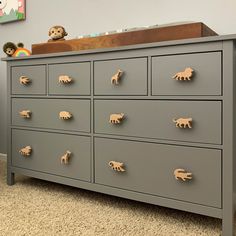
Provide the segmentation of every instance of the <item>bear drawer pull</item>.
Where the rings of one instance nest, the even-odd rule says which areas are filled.
[[[185,171],[187,170],[181,169],[176,169],[174,172],[175,179],[177,180],[181,180],[185,182],[187,180],[191,180],[192,178],[192,173]]]
[[[66,75],[63,75],[59,76],[59,83],[64,84],[69,84],[73,82],[72,78]]]
[[[66,111],[61,111],[59,114],[59,118],[63,120],[68,120],[72,118],[72,114],[70,112]]]
[[[32,82],[31,81],[28,77],[24,76],[21,76],[19,79],[20,84],[24,85],[28,85]]]
[[[111,80],[111,84],[115,84],[118,85],[121,78],[123,74],[123,71],[119,69],[118,69],[117,73],[112,76]]]
[[[32,112],[29,110],[23,110],[19,112],[19,113],[21,117],[26,119],[30,119],[31,117]]]
[[[120,172],[125,172],[124,165],[124,164],[119,162],[113,161],[111,161],[108,163],[111,168],[115,171]]]
[[[72,153],[71,152],[67,150],[65,154],[62,156],[61,155],[60,161],[61,159],[61,164],[65,164],[65,165],[69,164],[69,158],[70,158]]]
[[[190,81],[192,79],[194,71],[192,68],[189,67],[187,68],[183,71],[176,73],[172,78],[178,81],[183,81],[181,80],[187,81],[185,80]]]
[[[32,148],[29,146],[27,146],[19,150],[19,152],[21,155],[26,157],[31,155],[32,151]]]
[[[124,113],[120,113],[116,114],[111,114],[110,117],[109,122],[113,124],[120,124],[124,117]]]
[[[181,128],[192,128],[192,123],[193,119],[191,118],[180,118],[176,119],[173,119],[174,124],[175,122],[176,127]]]

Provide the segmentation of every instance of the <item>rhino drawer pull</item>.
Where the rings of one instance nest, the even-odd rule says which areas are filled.
[[[174,124],[175,122],[176,127],[181,128],[190,128],[191,130],[192,126],[192,123],[193,119],[191,118],[180,118],[176,119],[173,119]]]
[[[117,73],[112,76],[111,80],[111,84],[115,84],[118,85],[121,78],[123,74],[123,71],[119,69],[118,69]]]
[[[61,159],[61,164],[65,164],[65,165],[69,164],[69,158],[70,158],[72,153],[71,152],[67,150],[65,154],[62,156],[61,155],[60,161]]]
[[[124,117],[124,113],[120,113],[116,114],[111,114],[110,117],[109,122],[113,124],[120,124]]]
[[[24,85],[28,85],[32,82],[31,81],[28,77],[24,76],[21,76],[19,79],[20,84]]]
[[[175,179],[177,180],[181,180],[185,182],[187,180],[191,180],[192,178],[192,173],[185,171],[187,170],[181,169],[176,169],[174,172]]]
[[[125,172],[124,165],[124,164],[119,162],[113,161],[111,161],[108,163],[111,168],[115,171],[120,172]]]
[[[68,120],[72,118],[72,114],[70,112],[66,111],[61,111],[59,114],[59,118],[64,120]]]
[[[190,81],[192,79],[194,71],[192,68],[189,67],[187,68],[183,71],[176,73],[172,78],[178,81],[183,81],[181,80],[187,81],[185,80]]]
[[[26,119],[30,119],[31,117],[32,112],[29,110],[23,110],[19,112],[19,113],[21,117]]]
[[[64,84],[69,84],[73,82],[72,78],[66,75],[63,75],[59,76],[59,83]]]
[[[31,155],[32,151],[32,148],[29,146],[27,146],[19,150],[19,152],[21,155],[26,157]]]

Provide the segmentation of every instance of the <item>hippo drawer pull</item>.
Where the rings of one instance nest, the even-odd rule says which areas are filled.
[[[120,172],[125,172],[124,165],[124,164],[119,162],[113,161],[111,161],[108,163],[111,168],[115,171]]]
[[[112,76],[111,80],[111,84],[115,84],[118,85],[123,73],[123,71],[119,69],[118,70],[116,74]]]
[[[59,76],[59,83],[64,84],[69,84],[73,82],[72,78],[66,75],[63,75]]]
[[[183,71],[176,73],[172,78],[178,81],[183,81],[181,80],[187,81],[185,80],[189,81],[191,80],[194,72],[195,71],[191,68],[189,67],[187,68]]]
[[[27,146],[19,150],[19,152],[21,155],[26,157],[31,155],[32,151],[32,148],[29,146]]]
[[[72,114],[70,112],[66,111],[61,111],[59,114],[59,118],[64,120],[68,120],[72,118]]]
[[[120,113],[116,114],[111,114],[110,117],[109,122],[113,124],[120,124],[124,117],[124,113]]]
[[[62,156],[61,155],[60,161],[61,159],[61,164],[66,164],[66,166],[69,162],[69,158],[70,158],[72,153],[71,152],[67,150],[65,154]]]
[[[193,119],[191,118],[180,118],[176,119],[173,119],[174,124],[175,122],[176,127],[183,128],[192,128],[192,123]]]
[[[192,178],[192,173],[185,171],[187,170],[181,169],[176,169],[174,172],[175,179],[177,180],[181,180],[185,182],[187,180],[191,180]]]
[[[30,119],[31,117],[32,112],[29,110],[23,110],[19,112],[19,113],[21,117],[26,119]]]
[[[24,85],[28,85],[32,82],[31,81],[28,77],[24,76],[21,76],[19,79],[20,84]]]

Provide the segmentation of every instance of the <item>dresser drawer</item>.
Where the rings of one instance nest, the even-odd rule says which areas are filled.
[[[152,94],[155,95],[221,95],[221,69],[222,65],[221,56],[221,52],[213,52],[209,53],[186,54],[180,55],[166,56],[152,57]],[[190,72],[192,68],[193,72]]]
[[[41,128],[55,129],[73,131],[90,132],[90,100],[70,99],[35,99],[31,98],[29,99],[17,98],[13,98],[12,101],[12,125],[21,126]]]
[[[123,59],[119,60],[99,61],[94,62],[94,87],[95,95],[147,95],[147,58],[137,58],[133,59]],[[118,73],[119,69],[123,72]]]
[[[57,64],[49,65],[49,94],[56,95],[90,95],[90,63],[88,62],[85,62],[81,63],[75,63],[61,64]]]
[[[131,136],[163,139],[193,142],[221,144],[221,101],[176,101],[132,100],[95,100],[95,133]],[[187,121],[192,118],[192,122]],[[122,112],[124,116],[122,120]]]
[[[12,94],[19,94],[32,95],[36,94],[38,95],[42,95],[46,94],[46,66],[44,65],[41,65],[37,66],[30,66],[12,67],[11,76],[11,90]]]
[[[155,195],[214,207],[221,208],[221,151],[201,148],[194,148],[178,146],[126,141],[111,139],[95,138],[95,182],[99,184]],[[191,179],[185,179],[186,175],[190,177]],[[111,166],[118,168],[114,171]],[[180,169],[185,170],[180,172]]]
[[[86,181],[90,181],[90,137],[85,137],[73,135],[59,134],[32,131],[16,130],[12,130],[12,165],[14,166],[38,171],[82,180]]]

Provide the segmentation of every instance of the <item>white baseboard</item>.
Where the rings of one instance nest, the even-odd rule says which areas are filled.
[[[0,160],[7,160],[7,155],[5,154],[0,153]]]

